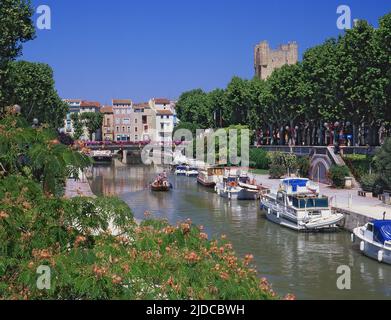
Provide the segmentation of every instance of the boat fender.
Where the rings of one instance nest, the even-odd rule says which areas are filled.
[[[360,246],[360,251],[362,251],[363,252],[365,248],[365,242],[363,241],[361,241]]]
[[[277,211],[277,219],[281,218],[280,217],[280,212]]]
[[[231,193],[229,191],[228,196],[228,198],[231,199]]]
[[[268,213],[270,216],[271,212],[271,209],[269,207],[268,209]]]
[[[378,253],[378,261],[381,262],[383,261],[384,251],[383,250],[379,250]]]
[[[355,241],[355,236],[352,232],[351,237],[351,242],[354,243]]]

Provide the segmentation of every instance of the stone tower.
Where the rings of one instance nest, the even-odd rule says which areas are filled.
[[[271,50],[267,41],[264,41],[259,44],[255,46],[254,55],[254,59],[255,75],[263,80],[267,79],[272,73],[276,69],[281,67],[286,64],[290,65],[294,64],[298,62],[298,46],[296,42],[292,42],[287,44],[282,45],[276,50]]]

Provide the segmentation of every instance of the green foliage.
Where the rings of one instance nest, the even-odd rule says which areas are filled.
[[[297,160],[297,164],[298,170],[300,177],[304,178],[308,178],[311,165],[310,158],[305,156],[303,157],[298,157]]]
[[[250,163],[251,167],[258,169],[269,169],[270,164],[270,160],[268,154],[265,150],[257,148],[253,148],[251,149],[250,150]]]
[[[379,178],[380,178],[378,174],[366,174],[362,176],[360,182],[361,182],[361,186],[364,191],[371,192],[374,190],[375,186],[379,180]]]
[[[284,166],[283,166],[279,164],[272,164],[270,165],[269,174],[271,179],[279,179],[283,177],[287,172]]]
[[[330,169],[328,174],[330,179],[332,182],[334,187],[339,188],[344,188],[345,186],[345,178],[350,176],[350,172],[348,167],[346,166],[339,166],[335,165],[330,168]]]
[[[287,174],[288,172],[292,174],[293,173],[297,170],[298,166],[298,160],[296,155],[294,154],[278,152],[270,152],[269,155],[271,163],[270,167],[271,171],[275,172],[279,174],[284,170],[284,173],[280,176]],[[276,175],[272,176],[276,178]]]
[[[376,155],[375,158],[376,169],[381,175],[385,182],[388,187],[391,188],[391,138],[388,138],[383,145]]]
[[[73,113],[71,114],[71,118],[73,125],[74,131],[73,138],[77,140],[81,138],[83,136],[84,130],[84,125],[82,121],[80,119],[79,114],[75,113]]]
[[[24,61],[10,62],[9,75],[9,81],[10,95],[13,97],[9,104],[19,104],[22,108],[22,115],[31,123],[34,118],[37,118],[41,123],[45,123],[54,128],[58,128],[63,126],[63,122],[68,109],[67,105],[60,99],[56,90],[51,67],[46,64],[40,63],[33,63]]]
[[[373,157],[372,156],[362,155],[344,155],[344,160],[346,164],[349,168],[351,172],[356,179],[361,182],[363,177],[369,174],[372,168],[373,161]]]
[[[205,233],[189,221],[179,223],[177,227],[172,227],[166,221],[148,220],[138,227],[134,223],[131,211],[124,202],[114,198],[78,198],[69,200],[45,196],[38,185],[25,178],[14,176],[10,176],[0,181],[0,283],[0,296],[6,299],[125,299],[129,300],[136,299],[271,299],[277,297],[266,280],[260,280],[251,265],[253,256],[249,255],[242,260],[236,257],[231,244],[225,239],[208,241]],[[43,264],[51,268],[51,290],[37,290],[36,282],[37,278],[36,269]]]
[[[80,120],[87,129],[90,136],[90,140],[92,140],[92,138],[93,134],[97,132],[102,126],[103,122],[103,114],[99,112],[87,112],[79,115]]]

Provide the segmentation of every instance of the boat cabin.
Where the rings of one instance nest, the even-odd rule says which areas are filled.
[[[319,195],[290,195],[283,191],[278,191],[276,199],[277,203],[285,206],[289,206],[293,207],[298,210],[317,209],[329,209],[329,201],[328,197]]]
[[[376,220],[374,221],[366,224],[366,227],[364,231],[363,229],[363,235],[365,238],[373,240],[373,241],[385,246],[391,248],[391,220]]]

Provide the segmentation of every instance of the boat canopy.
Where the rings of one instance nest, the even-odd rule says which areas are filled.
[[[177,165],[176,170],[187,170],[187,167],[185,166],[178,166]]]
[[[306,187],[309,181],[309,179],[285,179],[282,181],[284,185],[292,186],[292,191],[297,193],[298,187]]]
[[[391,220],[378,220],[373,222],[374,228],[374,240],[379,243],[383,244],[387,241],[391,241]]]

